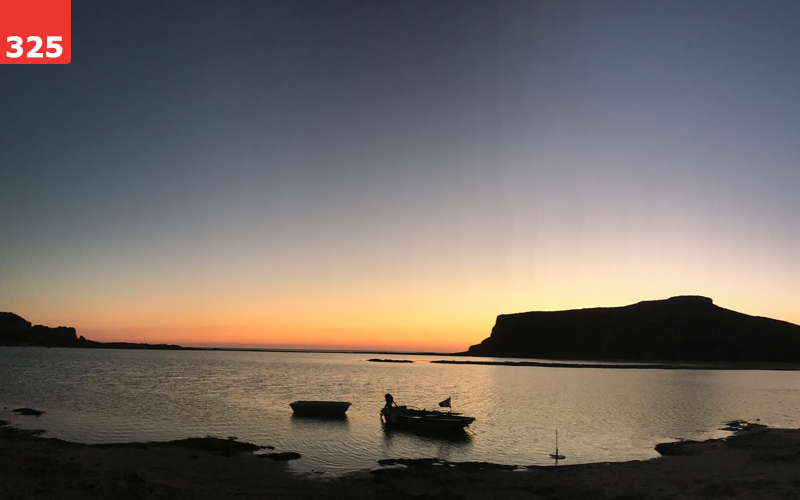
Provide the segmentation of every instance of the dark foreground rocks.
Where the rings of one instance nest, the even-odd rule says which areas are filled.
[[[484,463],[448,463],[433,459],[384,461],[384,468],[337,477],[294,475],[284,462],[258,459],[255,446],[229,439],[205,438],[162,443],[92,446],[39,437],[5,426],[0,428],[0,496],[4,499],[271,499],[472,499],[649,499],[724,498],[764,499],[800,498],[800,430],[770,429],[747,432],[725,440],[678,443],[671,448],[684,451],[646,461],[522,468]]]
[[[34,416],[38,417],[46,412],[29,408],[28,408],[18,408],[11,411],[19,415],[28,416]]]

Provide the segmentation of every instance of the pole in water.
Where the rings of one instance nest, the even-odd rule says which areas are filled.
[[[556,428],[556,449],[554,454],[550,454],[551,458],[555,459],[557,466],[558,460],[562,459],[566,459],[564,455],[560,455],[558,449],[558,432]]]

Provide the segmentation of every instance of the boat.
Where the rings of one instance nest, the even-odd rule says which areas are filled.
[[[344,417],[347,410],[351,404],[350,402],[332,401],[296,401],[289,404],[295,415],[299,416],[322,417]]]
[[[419,409],[402,406],[396,406],[388,408],[382,408],[381,414],[387,424],[388,424],[423,430],[438,430],[442,431],[451,430],[461,430],[475,421],[474,417],[465,416],[458,413]]]
[[[450,411],[428,410],[396,405],[391,394],[386,394],[387,403],[381,410],[381,415],[387,425],[402,427],[412,429],[431,431],[453,431],[462,430],[477,419]],[[440,406],[450,406],[450,398],[440,403]]]

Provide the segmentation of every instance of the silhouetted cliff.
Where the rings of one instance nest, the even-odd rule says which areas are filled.
[[[473,356],[589,360],[779,362],[800,363],[800,326],[777,320],[747,315],[715,306],[710,298],[695,296],[681,296],[659,301],[647,301],[623,307],[546,312],[530,312],[498,316],[490,337],[460,354]]]
[[[82,336],[78,337],[75,328],[61,326],[54,328],[38,325],[33,325],[23,318],[13,313],[5,312],[0,312],[0,346],[28,346],[61,347],[106,348],[145,349],[182,349],[181,346],[162,344],[144,344],[120,342],[105,343],[88,340]]]

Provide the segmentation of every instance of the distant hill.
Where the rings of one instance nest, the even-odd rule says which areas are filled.
[[[587,360],[749,362],[800,363],[800,326],[782,321],[743,314],[714,305],[712,299],[698,296],[680,296],[664,300],[647,301],[623,307],[601,308],[548,312],[528,312],[498,316],[490,336],[460,355],[494,357]]]
[[[163,344],[150,344],[119,342],[106,343],[87,340],[82,336],[78,337],[75,328],[62,326],[54,328],[40,325],[33,325],[22,317],[10,312],[0,312],[0,346],[32,346],[55,347],[104,348],[139,349],[182,349],[182,346]]]

